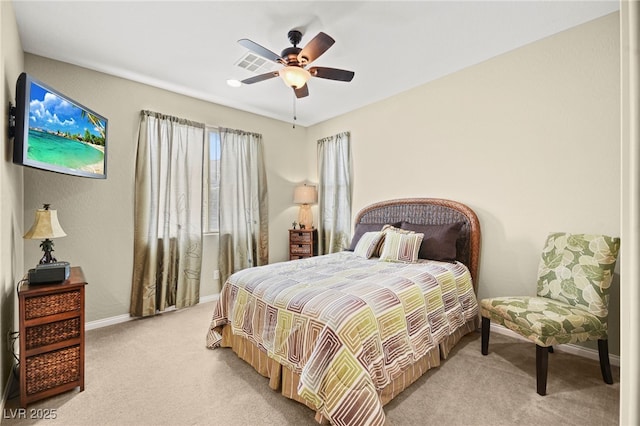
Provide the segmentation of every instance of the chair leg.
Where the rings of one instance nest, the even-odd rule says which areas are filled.
[[[488,355],[488,349],[490,330],[490,318],[482,317],[481,340],[481,351],[483,355]]]
[[[613,384],[611,369],[609,359],[608,344],[608,340],[604,339],[598,339],[598,347],[600,364],[603,380],[608,384]]]
[[[542,396],[546,395],[547,376],[548,366],[548,355],[549,351],[547,347],[536,345],[536,373],[537,389],[537,393]]]

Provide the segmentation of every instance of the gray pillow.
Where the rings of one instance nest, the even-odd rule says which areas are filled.
[[[424,234],[418,257],[422,259],[426,259],[452,262],[456,260],[456,243],[464,222],[458,222],[450,224],[434,225],[425,225],[413,224],[406,222],[402,222],[400,228]]]

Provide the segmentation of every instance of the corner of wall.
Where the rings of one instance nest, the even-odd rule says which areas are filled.
[[[10,355],[10,350],[6,336],[17,329],[17,311],[16,282],[23,276],[23,243],[22,239],[23,223],[23,170],[11,162],[12,151],[11,146],[12,141],[8,136],[8,102],[15,103],[15,81],[24,68],[24,55],[21,44],[12,2],[1,1],[0,7],[0,97],[4,105],[0,119],[0,143],[2,147],[3,158],[0,162],[0,220],[0,370],[0,385],[4,387],[8,383],[15,359]],[[3,408],[7,390],[2,390],[3,399],[0,404]]]

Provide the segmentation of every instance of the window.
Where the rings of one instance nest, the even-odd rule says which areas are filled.
[[[218,130],[214,128],[207,128],[208,142],[209,160],[205,166],[205,172],[203,196],[204,203],[203,210],[204,214],[203,227],[205,233],[217,233],[219,230],[219,218],[218,214],[219,210],[219,203],[220,171],[219,167],[220,159],[220,138]]]

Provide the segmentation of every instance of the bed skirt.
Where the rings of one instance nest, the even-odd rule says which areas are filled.
[[[229,347],[242,359],[252,366],[258,373],[269,379],[269,385],[271,389],[281,392],[283,396],[302,403],[316,412],[315,419],[318,423],[329,424],[328,420],[314,406],[299,395],[297,391],[300,376],[289,368],[281,365],[274,360],[268,357],[266,353],[244,337],[233,335],[229,325],[224,325],[221,332],[222,336],[221,347]],[[381,390],[380,395],[381,402],[384,406],[413,383],[430,369],[439,366],[442,359],[446,359],[454,347],[462,337],[478,329],[478,318],[474,318],[466,323],[424,356],[409,366],[389,384]]]

